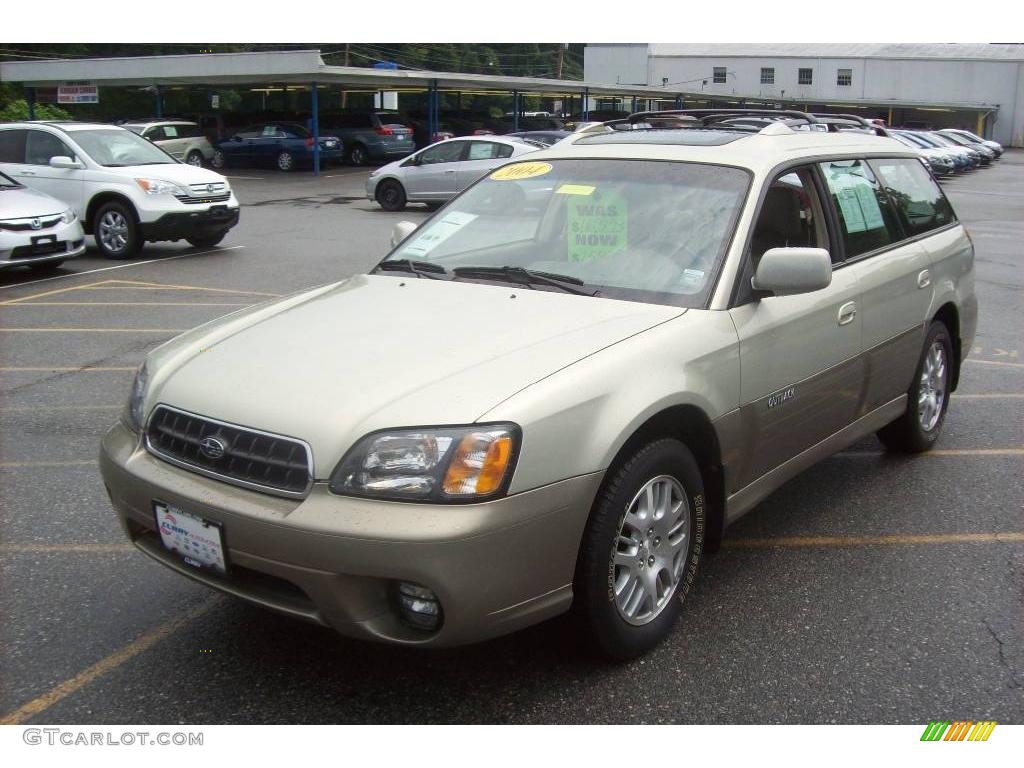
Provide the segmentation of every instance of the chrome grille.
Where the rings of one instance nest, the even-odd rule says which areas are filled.
[[[37,231],[54,226],[62,220],[62,215],[54,217],[40,218],[38,219],[40,226],[34,229],[32,225],[34,218],[14,219],[0,221],[0,230],[13,231]]]
[[[146,446],[151,453],[178,466],[237,485],[289,497],[303,497],[310,489],[313,479],[311,450],[304,441],[219,421],[158,404],[149,420],[146,432]],[[217,449],[209,450],[211,439],[223,448],[222,455],[216,457]],[[208,450],[202,449],[205,441]]]
[[[217,194],[210,194],[199,197],[195,197],[183,195],[175,195],[176,199],[185,204],[202,204],[228,201],[230,197],[230,191]]]

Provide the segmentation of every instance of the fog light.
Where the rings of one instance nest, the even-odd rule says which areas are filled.
[[[430,590],[417,584],[409,582],[399,582],[397,592],[397,606],[399,615],[401,619],[415,628],[430,631],[436,630],[441,624],[442,615],[440,602],[434,593]]]

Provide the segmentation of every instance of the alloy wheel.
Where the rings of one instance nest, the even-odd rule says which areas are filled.
[[[128,239],[128,223],[123,214],[114,210],[109,210],[101,217],[99,225],[99,238],[104,248],[111,253],[120,253],[127,247]]]
[[[945,348],[941,341],[937,339],[932,344],[925,358],[921,373],[918,392],[918,417],[921,428],[924,432],[929,432],[934,429],[942,414],[945,402],[947,387],[947,369]]]
[[[637,626],[648,624],[662,612],[674,595],[682,577],[689,544],[690,512],[687,497],[681,484],[673,476],[661,475],[647,481],[635,496],[628,507],[617,536],[612,555],[615,603],[619,616],[629,624]]]

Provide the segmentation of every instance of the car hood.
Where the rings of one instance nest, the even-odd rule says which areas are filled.
[[[134,176],[140,176],[168,181],[178,184],[188,185],[210,183],[227,183],[225,177],[211,170],[182,163],[166,163],[168,164],[133,166],[116,170],[127,172]]]
[[[221,319],[174,339],[150,355],[150,389],[145,408],[163,403],[205,416],[305,440],[313,449],[316,478],[327,478],[345,451],[359,438],[374,430],[396,427],[472,423],[504,399],[580,359],[684,313],[682,308],[581,296],[541,290],[427,279],[362,275]]]
[[[13,219],[57,215],[68,209],[68,205],[47,194],[29,188],[13,188],[0,191],[0,219]]]

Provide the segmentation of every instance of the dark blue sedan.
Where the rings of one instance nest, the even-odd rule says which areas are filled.
[[[313,161],[314,138],[310,130],[300,124],[283,122],[274,122],[252,125],[217,143],[211,162],[214,168],[221,169],[229,165],[253,166],[258,165],[272,165],[283,171],[289,171],[301,164],[310,165]],[[343,154],[342,142],[336,136],[320,135],[320,162],[341,161]]]

